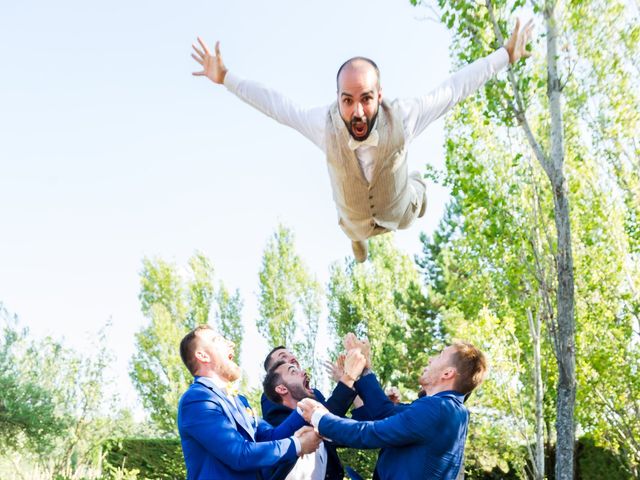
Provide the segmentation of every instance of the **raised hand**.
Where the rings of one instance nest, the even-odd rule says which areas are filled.
[[[510,37],[504,46],[509,55],[509,60],[511,64],[515,63],[521,58],[526,58],[530,56],[530,52],[525,49],[532,35],[533,23],[533,19],[529,20],[525,26],[520,30],[520,19],[518,18],[514,29]]]
[[[325,412],[329,412],[321,403],[313,399],[309,398],[306,398],[298,402],[297,409],[301,415],[302,415],[306,422],[311,423],[311,418],[316,410],[320,410]]]
[[[390,387],[385,390],[385,394],[389,399],[389,400],[395,404],[399,403],[400,401],[400,392],[398,388],[399,387],[393,386],[391,387]]]
[[[222,84],[227,73],[227,69],[224,65],[220,51],[220,43],[218,40],[215,45],[215,53],[213,56],[208,47],[200,37],[197,37],[197,40],[200,45],[200,49],[195,43],[192,46],[195,52],[190,55],[202,66],[203,70],[191,73],[195,76],[205,76],[215,83]]]
[[[343,344],[347,352],[355,348],[359,349],[366,358],[366,368],[371,369],[371,347],[369,342],[367,339],[361,340],[356,337],[354,333],[350,332],[351,333],[346,334],[343,340]]]
[[[368,369],[372,369],[371,356],[371,346],[368,340],[364,339],[359,342],[359,347],[366,360],[366,366],[364,366]]]
[[[366,365],[366,359],[359,348],[354,348],[349,351],[345,359],[344,369],[345,375],[351,384],[360,377]],[[353,385],[347,385],[351,387]]]
[[[311,453],[315,452],[319,446],[321,442],[321,437],[317,434],[313,428],[314,427],[306,426],[296,431],[294,435],[300,442],[301,449],[299,453],[300,456]]]
[[[358,340],[356,336],[353,332],[348,332],[345,336],[343,340],[343,345],[346,351],[352,350],[352,349],[357,347]]]
[[[329,376],[333,381],[338,382],[344,373],[344,360],[345,356],[344,354],[340,354],[334,363],[328,360],[324,362],[324,366],[326,371]]]

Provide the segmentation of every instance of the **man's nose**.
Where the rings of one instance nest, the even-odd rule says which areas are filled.
[[[362,117],[364,114],[364,110],[362,105],[360,102],[356,102],[354,109],[354,115],[360,117]]]

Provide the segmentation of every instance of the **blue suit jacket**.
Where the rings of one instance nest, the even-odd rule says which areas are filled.
[[[384,394],[374,375],[366,375],[355,384],[357,391],[369,407],[366,413],[381,420],[359,422],[354,420],[342,419],[331,414],[325,415],[320,421],[319,430],[322,435],[342,444],[356,448],[382,448],[376,467],[377,476],[382,480],[447,479],[455,479],[461,467],[469,417],[468,410],[463,406],[464,395],[453,391],[441,392],[435,395],[421,398],[408,405],[394,406]]]
[[[180,399],[178,410],[178,427],[189,480],[228,479],[256,479],[259,469],[283,462],[291,462],[297,458],[294,442],[289,438],[298,429],[305,425],[304,419],[294,411],[280,426],[274,428],[266,422],[256,417],[245,398],[240,396],[234,404],[209,378],[197,377]]]
[[[327,401],[322,393],[316,389],[314,389],[315,398],[325,406],[330,412],[339,416],[344,416],[348,410],[356,395],[356,392],[341,382],[338,382],[331,395]],[[273,425],[280,425],[291,414],[292,409],[284,405],[271,402],[263,392],[261,399],[262,413],[264,418]],[[327,463],[325,477],[326,480],[342,480],[344,477],[344,471],[341,462],[337,453],[335,444],[326,442],[325,446],[327,453]],[[295,465],[295,461],[290,464],[281,465],[264,473],[263,477],[272,480],[284,480]]]

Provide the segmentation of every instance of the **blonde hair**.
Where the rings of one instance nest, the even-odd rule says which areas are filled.
[[[456,369],[458,374],[454,383],[455,390],[466,395],[476,389],[484,380],[488,369],[488,365],[485,354],[472,344],[468,342],[461,341],[457,341],[452,344],[455,350],[452,356],[453,365]]]

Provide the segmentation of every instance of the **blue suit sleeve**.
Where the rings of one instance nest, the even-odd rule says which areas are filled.
[[[367,421],[374,420],[382,418],[375,418],[368,410],[366,404],[356,409],[352,410],[351,415],[351,419],[359,421]],[[410,406],[410,404],[402,403],[392,405],[394,410],[390,413],[393,415],[400,413]],[[382,417],[385,418],[389,415]]]
[[[401,446],[411,444],[428,437],[434,435],[439,419],[439,404],[426,401],[416,401],[400,413],[391,416],[385,419],[376,421],[359,422],[348,419],[342,419],[331,414],[326,414],[320,421],[318,428],[321,435],[341,444],[354,448],[365,448],[369,449]]]
[[[354,418],[360,420],[377,420],[386,418],[397,413],[395,406],[389,399],[384,392],[375,374],[371,373],[363,376],[355,382],[354,386],[358,394],[364,402],[364,406],[356,409]]]
[[[345,416],[356,395],[356,391],[348,387],[343,382],[338,382],[327,402],[322,402],[330,412],[338,416],[343,417]]]
[[[275,465],[281,461],[292,461],[296,459],[296,451],[294,442],[290,438],[266,442],[253,442],[244,438],[226,416],[219,405],[215,402],[210,400],[202,400],[183,405],[181,414],[183,420],[180,429],[181,435],[188,435],[194,438],[207,452],[232,469],[237,471],[252,470]]]
[[[261,420],[258,424],[255,437],[257,441],[267,441],[276,440],[292,436],[296,431],[306,425],[307,425],[304,419],[298,414],[296,410],[293,410],[290,414],[281,424],[276,427],[274,427],[264,420]]]

